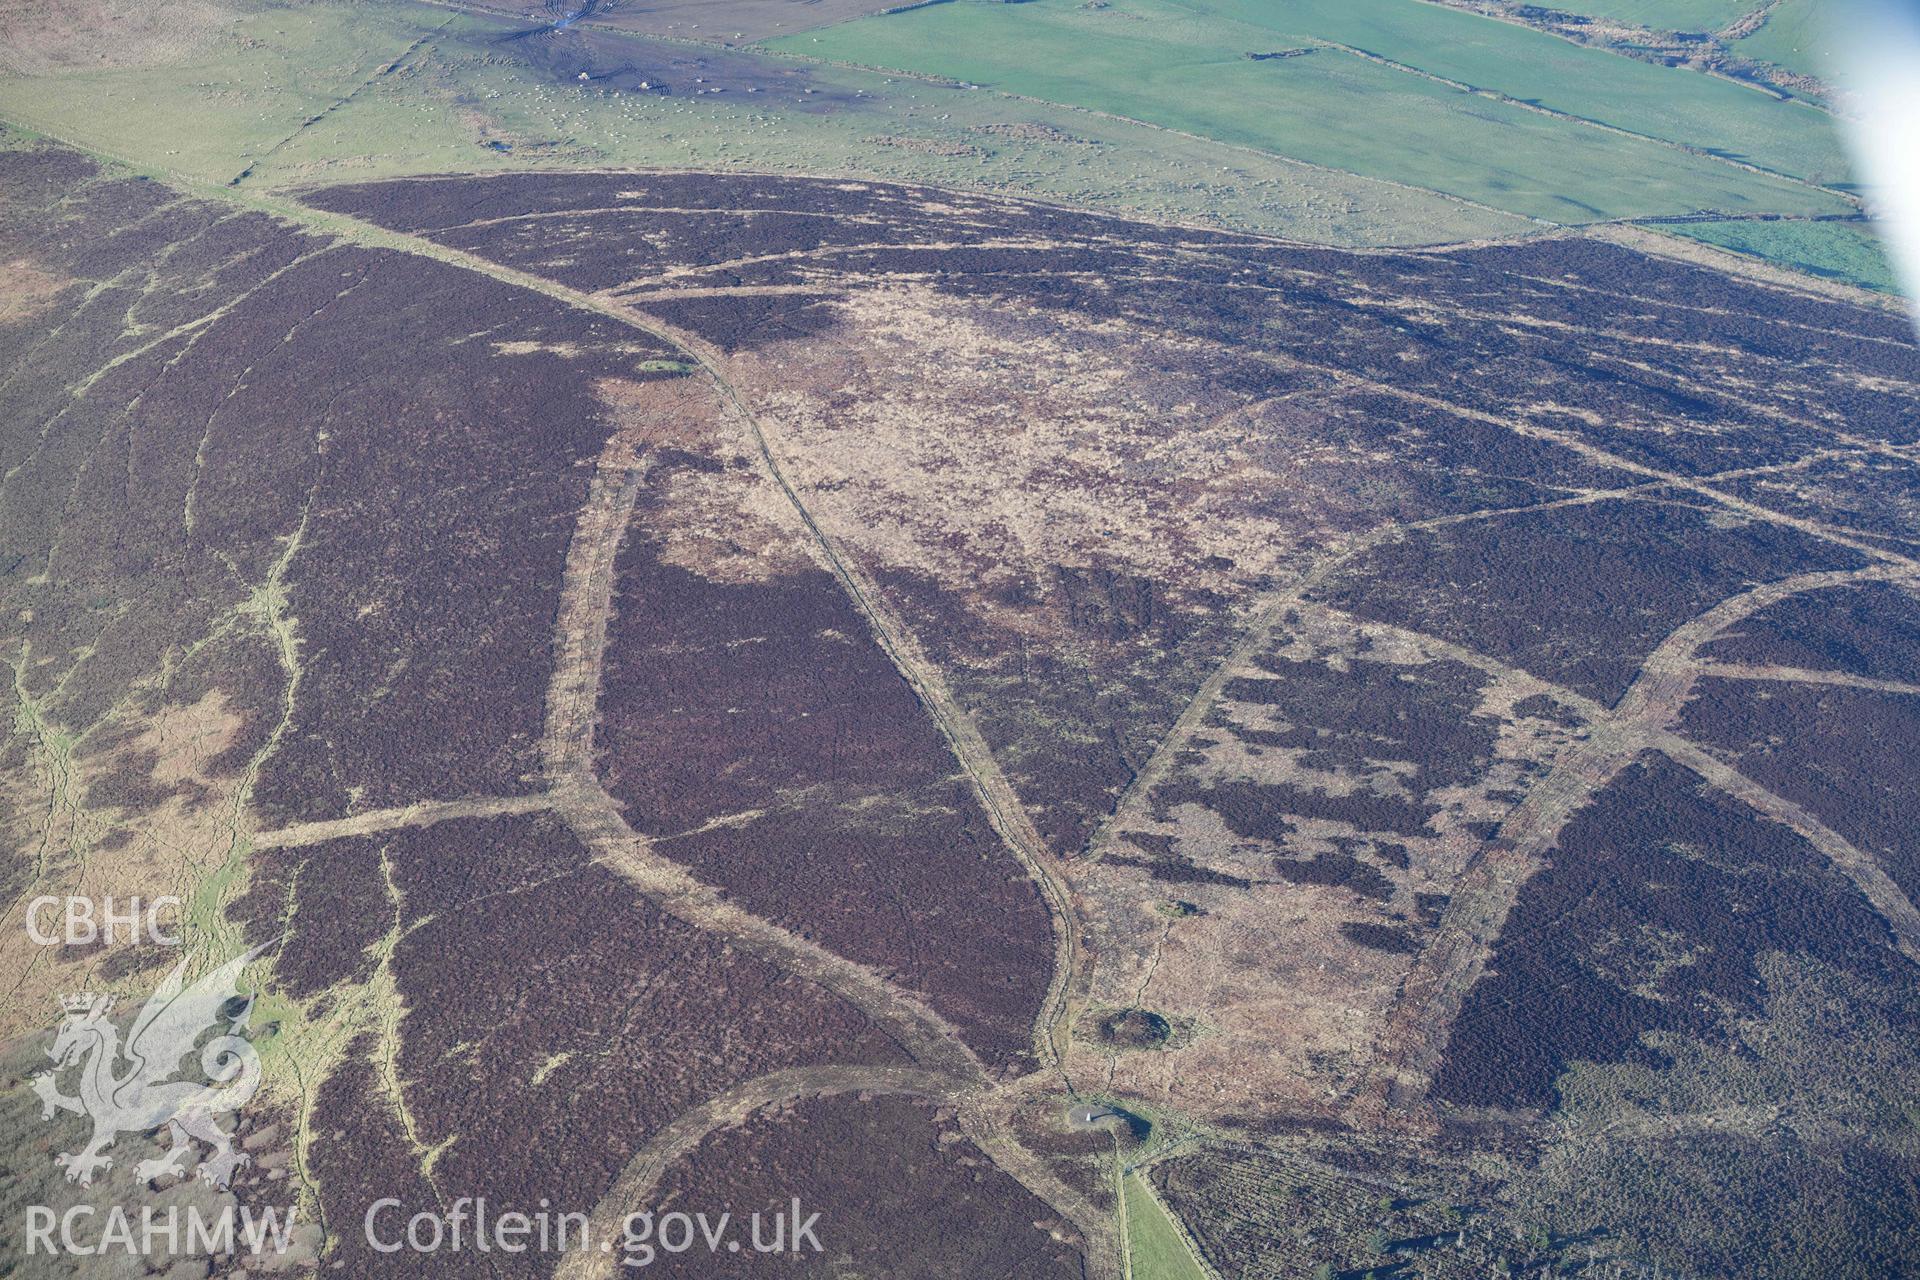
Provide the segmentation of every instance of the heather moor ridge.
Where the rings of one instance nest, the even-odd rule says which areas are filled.
[[[1920,347],[1833,122],[1853,107],[1796,5],[1227,4],[1219,0],[880,6],[759,0],[547,6],[296,3],[7,5],[0,77],[0,774],[0,975],[0,1202],[9,1275],[603,1277],[623,1274],[1108,1280],[1515,1276],[1920,1276],[1920,856],[1909,762],[1920,723]]]

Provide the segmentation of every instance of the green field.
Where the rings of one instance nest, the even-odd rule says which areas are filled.
[[[1312,43],[1332,39],[1449,77],[1641,132],[1718,144],[1779,170],[1832,180],[1843,173],[1839,149],[1821,113],[1694,73],[1659,68],[1573,45],[1517,27],[1406,0],[1307,0],[1278,9],[1252,0],[1210,0],[1205,6],[1168,0],[1122,0],[1095,10],[1071,0],[1037,0],[1023,5],[946,4],[876,17],[774,42],[776,48],[835,60],[978,82],[1007,92],[1116,114],[1204,137],[1448,193],[1527,216],[1564,223],[1692,210],[1834,212],[1846,206],[1832,195],[1655,142],[1450,87],[1427,76]],[[1247,54],[1309,48],[1300,56],[1254,60]]]
[[[516,23],[400,0],[273,7],[244,0],[248,7],[230,24],[157,54],[154,63],[0,76],[0,119],[195,187],[271,193],[294,185],[413,173],[593,168],[685,168],[830,173],[1024,194],[1161,220],[1203,222],[1337,245],[1431,244],[1522,235],[1542,225],[1713,211],[1807,215],[1847,211],[1837,194],[1521,104],[1521,98],[1628,129],[1689,139],[1694,126],[1781,170],[1837,173],[1823,115],[1697,74],[1654,67],[1412,0],[1118,0],[1099,10],[1060,0],[1015,5],[953,4],[854,22],[777,42],[777,50],[731,53],[775,80],[801,74],[842,105],[821,111],[794,97],[627,93],[559,75],[498,42]],[[1887,287],[1885,266],[1857,232],[1830,224],[1726,223],[1674,229],[1819,274]],[[606,58],[686,58],[687,46],[599,32]],[[1499,90],[1511,99],[1463,91],[1434,76]],[[1302,55],[1254,60],[1245,55],[1298,48]]]
[[[1734,43],[1736,51],[1753,58],[1774,63],[1789,70],[1824,78],[1830,78],[1834,71],[1833,56],[1827,23],[1829,15],[1826,0],[1783,0],[1755,33]]]
[[[1130,1280],[1210,1280],[1193,1256],[1184,1238],[1138,1173],[1129,1172],[1122,1175]]]
[[[1564,11],[1592,17],[1609,18],[1657,30],[1709,33],[1718,31],[1754,7],[1754,0],[1558,0],[1552,7]]]
[[[1324,39],[1356,47],[1439,76],[1642,135],[1723,153],[1772,170],[1823,183],[1844,178],[1843,156],[1827,116],[1798,102],[1784,102],[1714,77],[1629,59],[1522,27],[1409,0],[1181,0],[1178,7],[1204,17],[1225,17],[1261,26],[1292,40]]]
[[[1660,230],[1762,258],[1812,274],[1890,293],[1900,292],[1897,280],[1878,240],[1870,228],[1860,223],[1810,222],[1721,222],[1661,225]]]
[[[0,120],[125,161],[142,171],[194,185],[223,186],[243,173],[246,189],[412,173],[598,167],[792,170],[1008,191],[1159,219],[1208,222],[1334,245],[1415,244],[1523,234],[1532,225],[1520,218],[1402,186],[1339,173],[1059,106],[833,68],[813,71],[822,87],[862,95],[860,111],[786,111],[761,98],[625,95],[540,74],[493,43],[510,24],[421,5],[316,3],[254,12],[199,54],[161,66],[0,77]],[[635,49],[681,55],[685,47],[639,41]],[[767,55],[757,56],[775,73],[794,64]]]
[[[226,38],[198,56],[153,66],[35,76],[0,76],[0,113],[30,128],[83,141],[171,175],[224,182],[314,116],[355,91],[430,29],[405,14],[370,6],[312,5],[245,16]],[[447,21],[444,13],[431,16],[434,25]]]

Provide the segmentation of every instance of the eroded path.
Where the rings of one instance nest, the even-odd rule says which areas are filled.
[[[619,550],[647,478],[647,462],[632,433],[617,430],[599,457],[569,545],[554,635],[554,657],[541,750],[547,785],[541,794],[424,803],[258,833],[256,848],[290,847],[461,818],[552,810],[595,855],[671,916],[835,992],[886,1030],[920,1066],[801,1068],[752,1081],[681,1116],[635,1157],[595,1210],[596,1236],[640,1202],[668,1164],[690,1152],[709,1133],[781,1101],[846,1092],[903,1093],[963,1102],[969,1136],[1014,1178],[1073,1222],[1098,1250],[1106,1218],[1004,1132],[1004,1113],[1035,1081],[996,1085],[957,1029],[899,983],[737,906],[653,848],[653,842],[630,825],[593,770],[594,739]],[[840,554],[792,490],[759,426],[715,366],[716,355],[689,335],[647,319],[616,302],[562,292],[572,302],[607,312],[697,355],[717,397],[752,435],[764,466],[964,768],[994,828],[1042,887],[1055,923],[1058,964],[1048,999],[1059,1000],[1072,938],[1063,876],[977,731],[901,623],[880,606],[871,583]],[[561,1275],[604,1275],[611,1259],[573,1255],[563,1263]],[[502,270],[476,259],[460,263],[499,277]],[[1093,1275],[1107,1274],[1112,1258],[1091,1258]],[[1044,1061],[1052,1061],[1052,1040],[1039,1036]]]
[[[1509,913],[1571,818],[1636,759],[1650,751],[1662,753],[1757,812],[1799,832],[1847,876],[1887,922],[1902,953],[1920,962],[1920,912],[1873,860],[1804,811],[1672,732],[1698,678],[1712,669],[1697,657],[1699,649],[1758,612],[1805,592],[1857,582],[1910,580],[1914,573],[1904,565],[1880,565],[1857,570],[1803,574],[1753,588],[1720,602],[1673,631],[1646,660],[1637,679],[1614,707],[1605,709],[1566,689],[1555,694],[1584,715],[1587,735],[1534,785],[1468,865],[1436,931],[1407,975],[1380,1042],[1373,1083],[1356,1110],[1372,1121],[1421,1119],[1406,1109],[1422,1097],[1468,994],[1483,973]]]
[[[287,848],[314,845],[341,838],[362,836],[384,831],[428,826],[445,821],[533,813],[552,807],[552,800],[543,794],[523,796],[493,796],[434,802],[422,802],[390,809],[369,811],[346,818],[302,823],[258,833],[251,842],[255,849]]]
[[[744,1124],[760,1111],[788,1102],[851,1093],[909,1096],[937,1101],[957,1101],[975,1087],[971,1079],[922,1069],[874,1067],[821,1067],[785,1070],[750,1080],[683,1114],[659,1132],[631,1160],[591,1214],[589,1239],[616,1240],[622,1237],[621,1224],[627,1214],[652,1203],[653,1192],[668,1168],[691,1154],[708,1135],[722,1128]],[[607,1280],[621,1271],[615,1254],[580,1251],[569,1254],[555,1272],[555,1280]]]
[[[610,614],[614,608],[616,558],[646,474],[631,437],[617,431],[603,451],[569,548],[555,633],[556,661],[549,690],[544,749],[551,806],[594,853],[672,915],[703,930],[729,938],[750,951],[838,993],[889,1030],[916,1060],[928,1067],[975,1080],[984,1078],[983,1067],[956,1030],[915,996],[870,970],[740,908],[663,856],[629,824],[592,769],[594,730]]]
[[[1077,932],[1065,870],[1040,834],[975,723],[959,705],[940,670],[930,661],[904,621],[886,606],[880,592],[856,562],[840,550],[804,504],[784,471],[764,428],[724,372],[724,357],[709,343],[679,327],[636,314],[634,323],[695,356],[725,399],[730,411],[750,435],[766,472],[814,542],[833,575],[869,625],[872,634],[949,747],[1002,843],[1020,861],[1043,895],[1055,934],[1055,967],[1034,1041],[1042,1063],[1056,1065],[1061,1054],[1056,1032],[1064,1003],[1067,977],[1073,970]],[[612,291],[597,296],[599,301],[627,310]]]

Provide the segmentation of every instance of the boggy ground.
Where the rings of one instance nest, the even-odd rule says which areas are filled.
[[[519,18],[531,15],[546,25],[585,18],[600,27],[730,45],[822,26],[879,11],[886,6],[875,0],[752,0],[652,0],[638,5],[630,0],[545,0],[539,5],[513,4],[498,0],[484,0],[473,7]]]

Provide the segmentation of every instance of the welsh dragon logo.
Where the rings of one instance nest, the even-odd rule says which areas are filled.
[[[258,1088],[261,1074],[259,1054],[243,1035],[254,1001],[239,994],[235,983],[244,967],[266,948],[263,943],[185,988],[183,959],[148,1000],[130,1025],[124,1047],[118,1029],[109,1019],[113,998],[86,994],[60,997],[64,1018],[49,1054],[56,1066],[30,1081],[43,1103],[43,1119],[60,1109],[90,1117],[94,1126],[91,1139],[80,1151],[55,1155],[68,1181],[90,1186],[96,1172],[112,1168],[112,1158],[104,1153],[121,1133],[169,1129],[173,1146],[162,1158],[140,1161],[134,1172],[140,1180],[187,1173],[194,1160],[193,1138],[214,1148],[198,1166],[198,1176],[220,1190],[227,1187],[235,1171],[250,1161],[214,1119],[244,1106]],[[217,1029],[224,1020],[227,1029],[200,1048],[199,1061],[210,1084],[173,1079],[206,1031]],[[78,1095],[62,1094],[57,1078],[78,1067]]]

